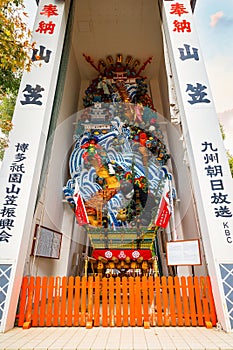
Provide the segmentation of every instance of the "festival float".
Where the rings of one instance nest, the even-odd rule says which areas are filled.
[[[108,56],[105,60],[100,59],[96,66],[91,57],[83,55],[86,60],[98,72],[98,77],[92,81],[86,90],[83,100],[84,109],[78,113],[77,125],[75,135],[75,144],[70,157],[69,166],[71,176],[63,190],[66,198],[75,214],[78,225],[83,226],[91,244],[91,256],[85,256],[87,274],[87,266],[92,273],[102,276],[145,275],[158,274],[159,270],[158,261],[158,252],[156,244],[156,233],[159,227],[166,227],[170,218],[175,191],[171,186],[171,174],[167,172],[166,163],[170,157],[167,151],[159,124],[159,117],[149,95],[146,80],[141,74],[153,58],[149,58],[140,66],[140,61],[130,56],[124,58],[119,53],[114,61],[113,56]]]

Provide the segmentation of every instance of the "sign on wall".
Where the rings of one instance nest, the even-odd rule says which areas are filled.
[[[193,240],[183,240],[173,241],[167,242],[167,265],[170,266],[193,265],[201,265],[201,261],[200,250],[199,240],[195,239]]]
[[[58,259],[60,258],[60,253],[62,238],[62,234],[59,232],[43,226],[37,225],[36,224],[34,239],[32,249],[32,255],[39,257]]]

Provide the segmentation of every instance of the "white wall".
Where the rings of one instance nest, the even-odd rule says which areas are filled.
[[[30,271],[32,274],[45,275],[66,275],[67,271],[70,254],[73,255],[70,251],[74,226],[74,215],[68,204],[63,201],[64,198],[62,189],[69,177],[69,171],[68,166],[69,158],[73,143],[73,137],[75,130],[75,126],[77,107],[77,102],[79,98],[80,84],[80,75],[72,46],[71,48],[68,61],[63,93],[58,118],[57,125],[53,133],[47,143],[47,147],[51,146],[51,155],[47,155],[49,157],[49,165],[46,171],[43,190],[38,202],[34,218],[34,225],[32,231],[34,231],[36,222],[41,225],[58,231],[62,233],[62,242],[60,255],[60,259],[36,258],[31,257],[30,266]]]

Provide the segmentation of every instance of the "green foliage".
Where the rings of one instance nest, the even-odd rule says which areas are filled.
[[[0,0],[0,71],[0,75],[3,79],[6,77],[10,80],[15,78],[20,70],[26,69],[30,69],[30,65],[29,54],[30,47],[29,40],[30,32],[27,26],[22,17],[27,15],[24,11],[23,0],[15,0],[11,1],[7,0]],[[0,88],[4,93],[5,87],[4,79],[2,84],[1,83]],[[6,82],[9,84],[9,81]]]
[[[8,91],[6,95],[1,97],[0,112],[0,127],[1,131],[0,144],[0,159],[4,158],[3,157],[5,148],[8,146],[8,137],[9,133],[12,128],[12,122],[11,122],[14,111],[15,104],[17,96],[17,90],[13,92]]]
[[[233,178],[233,156],[229,153],[231,152],[227,151],[227,156],[230,168],[230,170]],[[219,126],[220,124],[220,129],[222,136],[223,140],[225,140],[225,132],[222,124],[220,122]]]
[[[225,132],[222,124],[220,122],[219,127],[220,125],[220,130],[222,135],[222,139],[225,140]]]
[[[31,62],[29,55],[32,46],[29,43],[29,38],[31,34],[23,18],[28,15],[24,11],[23,0],[0,0],[0,131],[2,132],[0,138],[0,160],[3,157],[4,151],[8,144],[8,135],[12,127],[11,119],[12,119],[16,99],[23,70],[30,70]]]
[[[230,151],[227,151],[227,155],[230,168],[230,170],[233,178],[233,156],[228,152]]]
[[[9,92],[10,91],[13,93],[17,93],[19,88],[21,78],[22,74],[18,72],[18,74],[16,74],[12,72],[9,70],[0,70],[1,71],[0,80],[0,88],[1,92],[0,95],[1,97],[7,95]]]
[[[2,98],[1,104],[0,107],[0,113],[1,117],[0,122],[0,127],[4,135],[8,135],[12,125],[11,120],[12,115],[13,115],[15,103],[16,101],[16,94],[10,93],[9,94]]]

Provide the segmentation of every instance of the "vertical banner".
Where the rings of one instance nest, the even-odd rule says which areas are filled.
[[[66,28],[68,1],[42,0],[39,3],[32,39],[34,46],[31,57],[32,63],[32,68],[30,72],[25,72],[22,79],[16,104],[13,120],[13,129],[10,135],[10,145],[5,154],[0,174],[0,181],[1,185],[0,192],[0,331],[4,332],[13,327],[14,323],[27,250],[30,237],[31,227],[37,192],[50,120],[64,38]]]
[[[225,331],[233,331],[233,326],[233,208],[232,204],[233,200],[232,180],[225,149],[223,143],[217,117],[204,64],[190,6],[190,1],[184,0],[163,0],[163,20],[168,49],[170,53],[173,75],[175,83],[185,142],[189,158],[189,162],[203,242],[217,310],[218,319]]]
[[[166,228],[169,222],[171,215],[170,196],[172,195],[170,192],[169,181],[167,178],[166,180],[161,198],[161,199],[157,216],[155,221],[155,225],[161,227]]]
[[[75,213],[77,221],[80,226],[82,226],[86,224],[89,224],[89,220],[87,214],[83,199],[81,195],[78,183],[78,182],[76,179],[74,194],[74,199],[76,207],[75,209]]]

